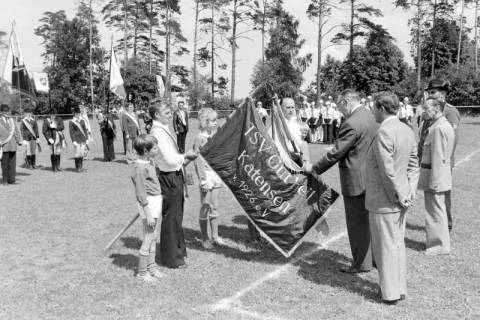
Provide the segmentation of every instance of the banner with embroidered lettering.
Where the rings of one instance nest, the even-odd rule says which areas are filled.
[[[285,256],[289,257],[302,242],[315,225],[325,218],[328,209],[338,197],[338,193],[323,182],[319,176],[315,175],[308,176],[288,170],[284,163],[275,143],[270,136],[260,117],[251,102],[244,102],[217,132],[200,150],[200,154],[223,181],[245,212],[249,219],[266,239]]]

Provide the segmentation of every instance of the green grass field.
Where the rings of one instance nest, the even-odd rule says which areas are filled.
[[[264,248],[247,246],[248,233],[244,214],[225,188],[221,193],[220,233],[228,244],[214,252],[204,251],[199,243],[198,211],[199,201],[198,184],[190,187],[190,198],[186,201],[184,227],[188,249],[188,268],[184,270],[162,269],[168,276],[152,286],[134,279],[141,231],[138,221],[107,253],[102,249],[117,232],[135,213],[135,197],[129,176],[131,168],[125,163],[120,140],[116,141],[117,162],[102,163],[101,141],[96,124],[91,159],[83,163],[88,172],[82,174],[74,173],[71,145],[68,154],[62,156],[63,173],[54,173],[49,170],[49,154],[46,150],[40,154],[38,162],[44,167],[33,171],[18,167],[17,185],[0,186],[0,319],[416,319],[480,319],[480,222],[479,216],[480,172],[480,118],[463,118],[457,152],[458,167],[454,170],[454,230],[452,234],[453,253],[443,258],[423,255],[425,237],[424,224],[423,195],[419,193],[416,207],[409,213],[406,236],[408,267],[408,299],[395,307],[381,304],[377,296],[377,271],[352,277],[338,272],[338,268],[351,262],[343,210],[342,198],[336,202],[330,213],[330,236],[315,235],[299,248],[291,259],[285,259],[270,246]],[[335,166],[323,177],[339,191],[338,170]],[[312,159],[325,153],[325,145],[312,145]],[[190,144],[197,128],[192,128],[186,144]]]

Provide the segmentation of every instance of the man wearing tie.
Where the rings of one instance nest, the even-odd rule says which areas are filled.
[[[369,272],[372,267],[372,258],[370,244],[369,214],[365,207],[365,182],[366,154],[375,136],[378,127],[371,112],[361,105],[358,93],[351,89],[347,89],[340,94],[337,105],[345,120],[341,125],[339,129],[338,137],[333,148],[315,164],[312,158],[313,167],[309,164],[304,166],[305,174],[314,171],[318,174],[322,174],[338,162],[339,167],[341,187],[345,208],[347,228],[353,261],[350,267],[340,269],[341,272],[352,273]]]
[[[83,161],[85,154],[86,143],[88,139],[87,128],[84,120],[81,116],[81,111],[79,107],[75,106],[72,110],[74,114],[73,119],[69,123],[69,130],[71,139],[74,146],[75,152],[75,157],[74,155],[75,163],[75,168],[77,172],[83,172]]]
[[[5,185],[15,183],[16,167],[16,155],[17,145],[21,146],[21,136],[13,118],[9,118],[10,107],[3,103],[0,107],[0,153],[2,172],[2,183]]]
[[[36,153],[37,145],[39,142],[39,135],[38,126],[36,120],[32,116],[32,106],[27,105],[24,111],[24,117],[22,120],[21,128],[21,132],[26,150],[26,168],[36,169]]]
[[[366,191],[365,202],[366,207],[369,211],[369,221],[373,255],[375,259],[378,271],[382,300],[388,304],[395,304],[406,297],[406,260],[404,236],[405,232],[406,214],[409,207],[413,205],[419,176],[419,172],[416,141],[413,132],[409,126],[399,120],[396,115],[399,108],[399,101],[397,96],[390,92],[381,92],[374,97],[374,114],[376,122],[380,123],[380,127],[367,155],[366,181],[365,186]]]
[[[184,259],[186,255],[186,248],[182,226],[184,205],[184,191],[185,183],[183,169],[187,163],[196,158],[196,155],[192,150],[183,155],[179,150],[174,137],[170,132],[168,125],[172,120],[172,112],[169,106],[158,99],[151,102],[149,113],[153,120],[151,134],[157,139],[159,151],[154,161],[163,196],[160,250],[157,250],[157,261],[160,259],[162,264],[170,268],[185,268],[186,266]]]
[[[135,157],[133,151],[133,142],[140,132],[140,128],[138,116],[134,113],[134,106],[132,103],[128,103],[126,112],[123,115],[123,120],[122,124],[123,126],[122,131],[125,132],[126,145],[127,151],[127,155],[126,160],[129,164],[135,161]]]
[[[185,105],[184,101],[178,101],[178,110],[174,113],[173,120],[173,124],[175,132],[177,136],[177,144],[180,152],[183,153],[185,152],[185,145],[186,137],[189,127],[188,119],[188,115],[185,109]]]

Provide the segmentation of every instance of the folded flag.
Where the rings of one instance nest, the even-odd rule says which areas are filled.
[[[223,181],[245,212],[249,219],[265,238],[280,252],[286,257],[291,256],[312,229],[325,218],[328,209],[338,197],[338,193],[325,184],[319,176],[313,175],[306,176],[288,169],[283,160],[277,148],[277,144],[286,145],[286,141],[276,143],[268,132],[252,103],[249,101],[242,104],[238,109],[206,144],[200,149],[200,154]],[[278,129],[275,139],[286,139]]]

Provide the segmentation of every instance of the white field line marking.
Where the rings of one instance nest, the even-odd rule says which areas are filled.
[[[222,299],[211,307],[211,310],[215,311],[220,310],[230,309],[235,302],[236,302],[244,295],[249,292],[254,290],[265,282],[277,278],[282,274],[287,271],[289,267],[293,265],[299,261],[311,255],[317,251],[321,249],[325,249],[328,245],[339,240],[347,235],[346,230],[327,240],[321,244],[289,262],[283,265],[278,267],[272,271],[266,274],[246,287],[238,291],[234,295]]]
[[[277,316],[271,315],[265,315],[257,312],[244,309],[240,307],[230,307],[229,310],[230,311],[237,313],[241,315],[248,316],[254,319],[263,320],[286,320],[285,318],[281,318]]]
[[[463,159],[455,163],[455,167],[460,165],[471,160],[472,157],[476,155],[476,154],[480,152],[480,149],[478,149],[474,151],[469,154]]]

